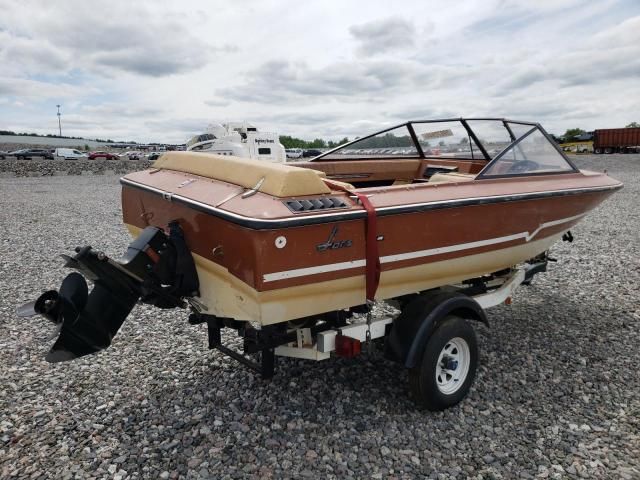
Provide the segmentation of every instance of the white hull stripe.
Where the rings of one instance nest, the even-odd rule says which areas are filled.
[[[551,227],[571,222],[584,216],[587,212],[570,217],[542,223],[531,233],[527,232],[523,232],[510,235],[466,243],[435,248],[425,250],[389,255],[380,258],[381,263],[389,263],[443,254],[471,249],[523,239],[527,242],[531,241],[541,230]],[[264,282],[269,282],[312,275],[362,267],[366,265],[366,259],[316,266],[264,274],[263,279]]]

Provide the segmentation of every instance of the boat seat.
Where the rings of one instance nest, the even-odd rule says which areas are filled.
[[[165,153],[153,164],[153,168],[171,170],[193,174],[237,185],[251,190],[262,180],[258,190],[263,193],[277,197],[284,197],[329,194],[331,190],[324,182],[325,173],[320,171],[307,168],[300,168],[295,166],[252,159],[206,153],[173,151]]]
[[[475,174],[470,174],[455,172],[451,172],[449,173],[437,173],[431,176],[428,183],[453,183],[466,182],[474,180],[476,176]]]

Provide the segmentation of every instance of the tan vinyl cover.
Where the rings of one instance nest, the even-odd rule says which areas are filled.
[[[468,174],[456,172],[452,172],[448,173],[437,173],[431,176],[428,183],[454,183],[472,181],[477,176],[473,174]]]
[[[166,152],[154,163],[153,168],[165,169],[184,172],[230,183],[250,189],[256,186],[263,177],[264,179],[258,191],[278,197],[284,197],[327,194],[331,191],[322,179],[325,173],[315,170],[251,159],[205,153],[185,152]]]

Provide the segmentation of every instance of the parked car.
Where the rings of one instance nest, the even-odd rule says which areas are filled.
[[[162,153],[163,152],[152,152],[147,157],[149,161],[154,161],[158,159]]]
[[[7,155],[8,157],[10,154],[11,153],[4,151],[0,151],[0,159],[5,159]]]
[[[88,158],[92,160],[100,158],[103,158],[109,160],[114,160],[118,159],[117,155],[108,152],[102,151],[94,151],[96,152],[91,152],[88,156]]]
[[[291,148],[285,150],[287,159],[288,158],[295,159],[301,158],[303,154],[303,150],[299,148]]]
[[[134,151],[130,152],[128,152],[126,153],[126,157],[130,160],[141,160],[143,156],[144,155],[140,152]]]
[[[19,160],[30,159],[34,157],[39,157],[47,159],[54,159],[52,152],[50,150],[40,149],[22,149],[11,153]]]
[[[65,160],[87,159],[87,154],[75,149],[67,148],[58,148],[54,150],[54,155],[56,159]]]
[[[314,149],[308,149],[303,152],[302,156],[305,158],[311,157],[315,157],[321,154],[322,154],[322,152],[318,150]]]

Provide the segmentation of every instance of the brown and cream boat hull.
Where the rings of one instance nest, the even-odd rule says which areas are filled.
[[[175,153],[164,157],[153,170],[129,174],[122,179],[122,200],[124,223],[134,236],[149,225],[163,227],[178,219],[194,258],[200,283],[199,302],[206,307],[206,314],[267,325],[365,304],[366,240],[367,213],[350,190],[325,181],[323,172],[307,170],[304,178],[292,179],[268,168],[244,160]],[[357,191],[368,196],[377,217],[376,238],[382,272],[375,299],[383,300],[467,280],[517,265],[545,251],[622,184],[601,173],[579,172],[570,174],[513,179],[492,179],[468,182],[402,184],[381,188],[362,188]],[[287,204],[292,201],[316,201],[325,197],[340,207],[296,213]],[[250,190],[263,179],[278,187]],[[237,170],[245,170],[248,176],[239,180]],[[236,173],[224,172],[226,166]]]

